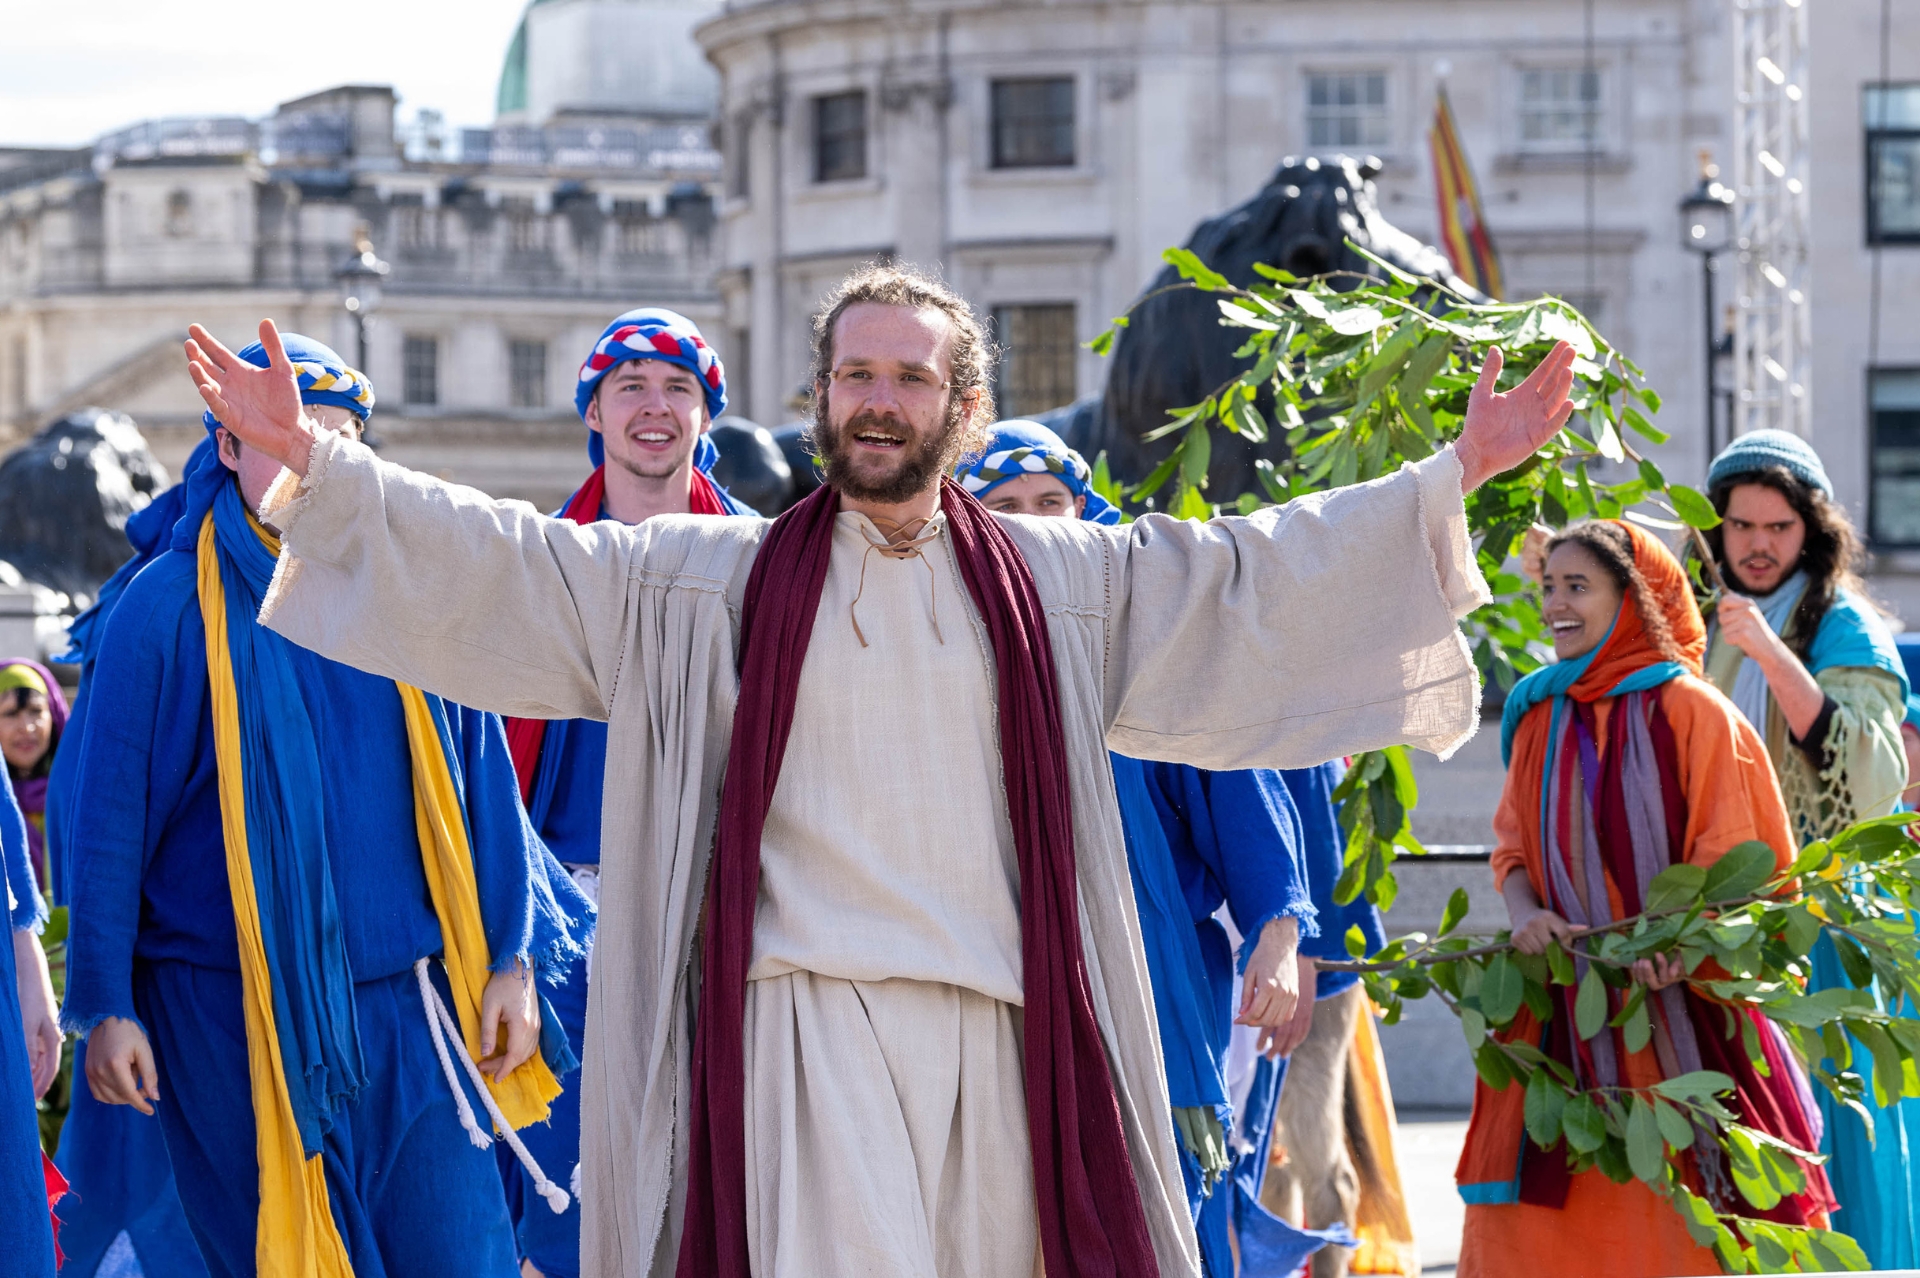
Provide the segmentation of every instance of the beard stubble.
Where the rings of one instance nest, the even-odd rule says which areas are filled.
[[[829,399],[823,391],[812,432],[826,483],[846,497],[882,504],[901,504],[929,490],[958,464],[964,445],[959,404],[948,399],[938,431],[926,431],[905,420],[862,411],[840,424],[833,424]],[[853,436],[863,430],[877,428],[906,436],[900,455],[891,469],[879,475],[858,473],[853,462]]]

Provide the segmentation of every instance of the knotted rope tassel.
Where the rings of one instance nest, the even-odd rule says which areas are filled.
[[[427,957],[420,959],[414,965],[435,1050],[453,1093],[460,1121],[476,1149],[489,1150],[494,1139],[480,1128],[454,1067],[446,1039],[449,1035],[458,1047],[459,1059],[499,1132],[534,1181],[534,1187],[555,1214],[564,1214],[572,1201],[567,1190],[549,1180],[529,1150],[509,1125],[485,1084],[484,1077],[466,1049],[459,1026],[431,984]]]

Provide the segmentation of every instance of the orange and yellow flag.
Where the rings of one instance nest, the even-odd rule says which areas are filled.
[[[1496,300],[1503,295],[1503,282],[1498,257],[1488,231],[1476,185],[1457,132],[1445,89],[1438,90],[1434,119],[1429,136],[1436,186],[1440,246],[1450,259],[1456,273],[1469,284]]]

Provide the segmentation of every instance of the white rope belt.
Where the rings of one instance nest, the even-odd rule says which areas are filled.
[[[572,1202],[567,1190],[549,1180],[537,1162],[509,1124],[485,1084],[484,1077],[466,1049],[459,1026],[431,984],[427,957],[416,961],[415,969],[434,1046],[455,1100],[461,1123],[476,1149],[490,1150],[494,1139],[480,1128],[455,1070],[446,1040],[449,1036],[457,1046],[460,1061],[501,1136],[533,1180],[535,1189],[555,1214],[563,1214]]]

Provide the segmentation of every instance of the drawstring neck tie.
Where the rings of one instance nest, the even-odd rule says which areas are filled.
[[[887,558],[898,560],[919,558],[929,571],[930,593],[930,614],[937,641],[944,647],[944,638],[938,622],[936,579],[932,563],[925,558],[923,551],[939,537],[940,527],[929,517],[899,523],[879,517],[868,517],[885,539],[877,541],[862,527],[861,532],[869,544],[862,556],[860,578],[855,597],[850,606],[850,618],[857,637],[863,649],[870,646],[858,621],[857,606],[863,594],[868,558],[876,552]]]

